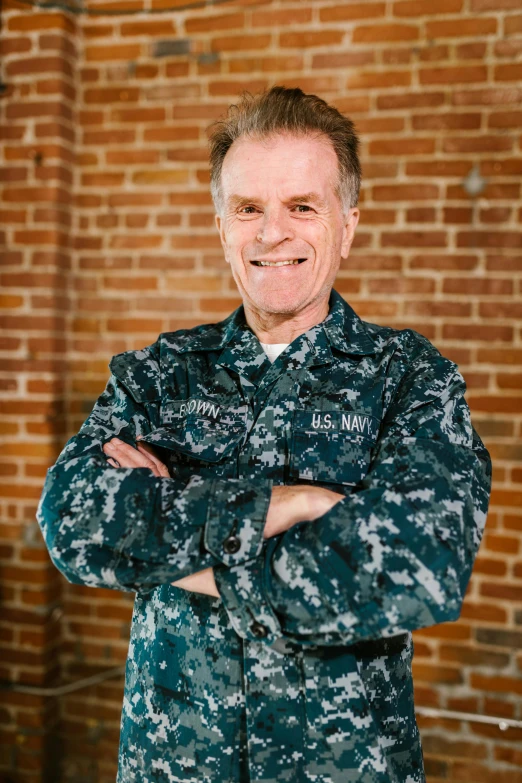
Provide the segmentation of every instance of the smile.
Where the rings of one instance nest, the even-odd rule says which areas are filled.
[[[252,259],[251,263],[257,266],[263,266],[278,267],[290,265],[296,265],[300,264],[306,260],[306,258],[299,258],[297,259],[293,259],[277,261],[253,260]]]

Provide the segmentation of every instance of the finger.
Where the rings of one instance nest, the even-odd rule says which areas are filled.
[[[154,463],[156,467],[159,472],[160,476],[169,478],[170,476],[168,469],[165,464],[161,462],[154,452],[153,447],[146,443],[138,442],[137,448],[141,453],[145,453]]]
[[[110,457],[107,461],[112,467],[119,468],[121,467],[119,463],[115,460],[111,458]]]
[[[103,451],[119,463],[120,467],[133,468],[145,467],[151,470],[153,474],[159,476],[159,474],[155,465],[148,456],[129,445],[117,439],[113,439],[104,445]]]

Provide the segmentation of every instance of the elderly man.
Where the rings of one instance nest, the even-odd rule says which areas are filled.
[[[275,87],[259,96],[245,96],[212,131],[210,159],[217,229],[244,304],[222,322],[161,335],[151,347],[118,355],[111,362],[112,377],[80,432],[70,440],[47,478],[38,516],[54,563],[71,582],[136,592],[122,718],[118,782],[267,783],[419,783],[425,780],[413,700],[411,630],[458,618],[487,514],[491,476],[490,457],[472,426],[461,374],[427,339],[411,329],[398,330],[364,322],[332,288],[341,260],[348,256],[358,221],[359,164],[353,123],[319,98],[296,89]]]

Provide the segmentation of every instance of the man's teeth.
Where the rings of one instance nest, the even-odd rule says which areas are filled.
[[[275,262],[267,261],[256,261],[255,264],[263,266],[278,266],[291,265],[295,265],[299,263],[299,259],[288,260]]]

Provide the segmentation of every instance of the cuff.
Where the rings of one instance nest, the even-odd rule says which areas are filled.
[[[227,568],[220,566],[214,567],[214,576],[216,584],[233,628],[239,636],[250,641],[263,642],[280,652],[284,652],[284,641],[280,623],[276,615],[268,603],[263,583],[264,557],[258,557],[243,564]]]
[[[238,565],[257,557],[260,553],[264,542],[263,535],[267,513],[271,497],[272,481],[260,481],[253,485],[252,480],[215,480],[208,507],[207,520],[204,533],[204,547],[227,567]]]

